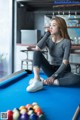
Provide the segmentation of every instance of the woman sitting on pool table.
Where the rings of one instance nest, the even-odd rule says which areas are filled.
[[[29,86],[25,89],[29,92],[34,92],[39,90],[43,88],[43,85],[58,85],[65,86],[74,85],[80,83],[80,75],[78,75],[71,73],[71,68],[69,63],[69,59],[71,47],[71,41],[67,31],[67,27],[66,23],[64,19],[60,17],[55,17],[53,18],[52,18],[49,31],[47,31],[43,38],[39,41],[35,48],[31,47],[27,48],[29,49],[36,50],[34,51],[33,60],[33,65],[34,77],[31,81],[30,79]],[[51,57],[51,63],[49,63],[42,53],[41,50],[46,47],[47,47],[49,51],[49,53]],[[42,81],[39,74],[40,72],[40,66],[44,72],[48,77],[46,80]]]

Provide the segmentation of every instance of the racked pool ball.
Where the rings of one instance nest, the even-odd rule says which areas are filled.
[[[27,113],[27,109],[24,109],[20,110],[20,113],[23,114]]]
[[[32,106],[31,104],[27,104],[25,107],[28,109],[29,107],[33,107]]]
[[[33,105],[38,105],[37,102],[33,102],[32,105],[35,106]]]
[[[21,114],[19,118],[19,120],[29,120],[29,116],[26,112],[25,114]]]
[[[8,119],[9,120],[13,120],[13,112],[10,110],[7,111]]]
[[[34,105],[33,107],[34,111],[36,108],[41,108],[37,105]]]
[[[30,120],[37,120],[38,118],[38,116],[34,113],[32,113],[29,117]]]
[[[21,111],[17,108],[15,108],[14,107],[13,112],[19,111],[17,112]]]
[[[28,115],[30,115],[35,112],[33,110],[29,110],[28,113]]]
[[[19,110],[26,109],[26,107],[24,106],[20,106]]]
[[[37,108],[34,110],[36,114],[38,113],[42,114],[43,113],[41,109],[39,108]]]
[[[16,111],[16,109],[13,113],[13,120],[18,120],[20,116],[20,115],[19,111]]]
[[[38,117],[39,120],[46,120],[45,117],[45,115],[44,114],[40,114]]]
[[[30,106],[28,107],[28,111],[31,110],[33,110],[33,108],[34,107]]]

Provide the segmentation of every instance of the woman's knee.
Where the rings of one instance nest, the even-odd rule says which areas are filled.
[[[37,58],[41,56],[42,55],[41,51],[34,51],[33,57],[36,57]]]
[[[41,60],[42,56],[41,58],[41,52],[39,51],[34,51],[33,60],[33,66],[40,66],[41,64]]]
[[[79,83],[80,85],[80,76],[72,73],[72,74],[66,77],[60,78],[59,81],[60,85],[74,85]]]

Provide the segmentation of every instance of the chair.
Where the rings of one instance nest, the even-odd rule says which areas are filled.
[[[31,70],[33,70],[33,59],[29,59],[28,55],[30,51],[35,52],[32,50],[21,50],[21,52],[25,52],[26,54],[26,59],[22,59],[21,62],[21,69],[23,69],[23,65],[27,65],[26,66],[26,67],[28,70],[29,66],[31,66]],[[46,58],[47,60],[48,58],[48,51],[47,50],[43,50],[42,52],[43,54]],[[25,63],[26,64],[24,64],[24,63]]]
[[[29,59],[25,58],[27,59],[23,59],[21,62],[21,69],[23,69],[23,65],[26,65],[23,63],[26,63],[27,70],[29,67],[29,65],[31,65],[31,70],[33,70],[33,66],[32,63],[33,65],[33,60]],[[29,63],[30,63],[31,64],[29,64]]]

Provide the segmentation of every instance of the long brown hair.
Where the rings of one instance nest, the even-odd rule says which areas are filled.
[[[58,26],[60,29],[60,33],[62,37],[70,40],[69,34],[68,34],[66,21],[62,18],[57,16],[56,16],[52,18],[51,21],[54,20],[57,22]]]

